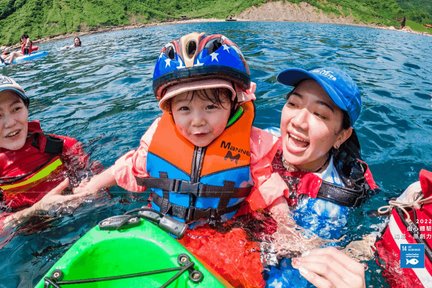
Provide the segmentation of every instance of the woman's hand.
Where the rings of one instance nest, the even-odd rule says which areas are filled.
[[[69,179],[67,178],[49,192],[40,200],[30,207],[19,211],[10,215],[6,217],[3,223],[4,227],[11,226],[16,226],[30,217],[38,214],[42,211],[51,211],[60,209],[63,207],[67,207],[70,211],[70,208],[74,209],[80,205],[82,196],[78,195],[62,195],[63,191],[69,187]]]
[[[297,258],[293,258],[292,263],[293,267],[299,269],[300,274],[311,283],[317,287],[322,288],[327,287],[346,288],[344,287],[357,288],[365,288],[365,273],[364,266],[360,263],[349,257],[334,247],[329,247],[312,250]]]

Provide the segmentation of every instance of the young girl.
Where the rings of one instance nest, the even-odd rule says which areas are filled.
[[[281,134],[278,151],[272,161],[264,181],[256,183],[256,187],[248,199],[251,208],[255,211],[266,208],[270,210],[272,216],[278,224],[278,230],[273,236],[274,244],[281,254],[285,251],[300,253],[309,249],[307,241],[287,241],[286,234],[293,222],[323,239],[339,239],[343,234],[350,208],[359,206],[367,199],[372,190],[377,187],[367,166],[360,158],[360,149],[358,140],[352,127],[360,114],[361,100],[357,86],[347,74],[337,68],[327,67],[308,71],[296,68],[287,70],[279,74],[278,81],[295,88],[287,95],[287,101],[282,111],[281,124]],[[292,269],[290,258],[283,258],[277,266],[270,266],[267,271],[267,283],[269,287],[280,285],[290,287],[299,287],[308,285],[305,279],[299,276],[298,270]],[[293,260],[293,264],[299,267],[298,262]]]
[[[77,183],[76,171],[83,169],[87,166],[88,156],[84,154],[79,143],[74,139],[69,137],[47,134],[43,132],[38,121],[28,121],[28,115],[29,99],[22,87],[9,77],[0,75],[0,206],[0,226],[8,226],[19,223],[41,210],[49,210],[52,206],[62,202],[73,200],[76,196],[72,195],[61,195],[62,191],[69,186],[69,176]]]
[[[240,50],[232,41],[220,34],[208,35],[201,33],[191,33],[171,42],[164,46],[156,63],[153,78],[153,88],[163,114],[154,122],[141,139],[140,146],[124,155],[111,167],[101,174],[94,177],[83,189],[82,193],[93,193],[102,188],[117,184],[130,191],[142,192],[151,187],[151,204],[153,208],[187,223],[195,230],[183,238],[183,244],[209,264],[235,286],[263,286],[259,253],[249,253],[258,250],[257,244],[249,242],[249,246],[236,247],[247,242],[246,235],[242,229],[219,232],[213,229],[234,216],[240,205],[249,194],[254,181],[251,166],[256,172],[261,169],[260,162],[271,154],[270,150],[275,142],[271,135],[253,127],[254,111],[253,103],[255,86],[250,80],[249,68]],[[232,242],[222,241],[230,238]],[[218,250],[213,246],[218,243]],[[259,145],[264,142],[270,145]]]

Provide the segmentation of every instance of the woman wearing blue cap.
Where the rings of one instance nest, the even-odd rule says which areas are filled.
[[[359,116],[361,108],[361,101],[359,89],[352,79],[344,72],[336,68],[330,67],[314,69],[309,71],[296,68],[285,70],[276,78],[281,83],[295,88],[287,94],[287,101],[282,111],[279,148],[262,182],[257,183],[248,200],[250,207],[253,211],[268,209],[279,226],[272,239],[279,256],[286,254],[287,249],[294,256],[309,250],[317,236],[326,239],[339,239],[343,234],[350,208],[360,206],[377,187],[366,163],[360,160],[360,147],[353,125]],[[291,259],[284,258],[275,266],[269,266],[266,271],[267,287],[303,287],[309,285],[304,277],[317,286],[356,287],[348,274],[356,275],[363,273],[361,264],[354,262],[334,248],[313,250],[309,256]],[[307,234],[308,241],[293,241],[291,236],[295,234],[292,227],[296,225],[301,226]],[[321,255],[327,256],[319,257],[321,264],[308,261],[312,255]],[[331,257],[336,258],[353,265],[339,265],[340,269],[336,268],[337,261]],[[363,278],[355,277],[362,287]],[[338,271],[344,271],[343,275],[338,275]]]

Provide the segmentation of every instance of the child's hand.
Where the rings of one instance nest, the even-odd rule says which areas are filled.
[[[364,266],[360,263],[349,257],[334,247],[327,247],[329,248],[324,248],[312,250],[308,253],[304,253],[301,257],[293,259],[292,263],[293,267],[299,269],[301,275],[311,283],[317,287],[337,287],[365,288],[365,283]]]

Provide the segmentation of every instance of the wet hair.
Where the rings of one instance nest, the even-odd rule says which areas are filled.
[[[81,42],[80,38],[76,36],[75,38],[74,36],[74,46],[77,47],[81,46]],[[79,45],[75,45],[75,39],[78,39],[79,43]]]
[[[219,106],[223,106],[221,107],[226,108],[228,107],[224,107],[222,99],[223,95],[224,97],[225,95],[230,102],[231,106],[231,112],[230,116],[235,113],[235,109],[237,106],[237,98],[236,96],[234,100],[231,100],[231,91],[225,88],[214,88],[210,89],[205,89],[195,90],[187,92],[189,96],[191,94],[190,102],[192,101],[194,97],[197,97],[203,100],[207,100]],[[171,110],[171,108],[172,102],[175,97],[174,97],[170,99],[169,99],[165,105],[170,109],[167,110]]]
[[[22,34],[21,38],[19,39],[21,40],[28,39],[29,38],[28,34]]]

